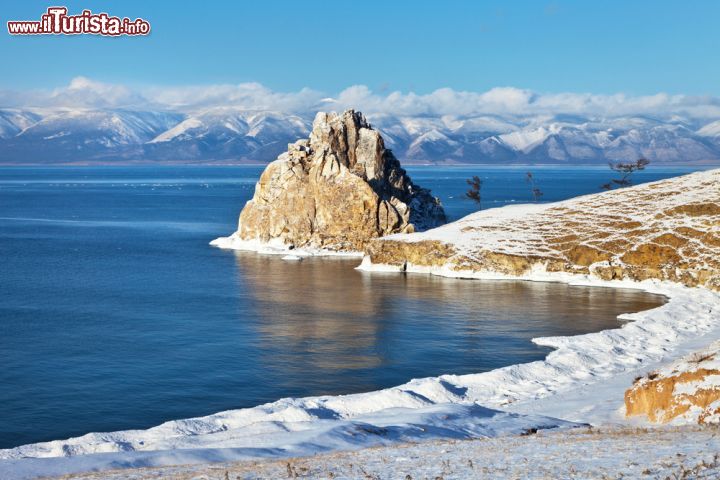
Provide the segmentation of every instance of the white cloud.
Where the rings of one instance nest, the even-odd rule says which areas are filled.
[[[495,115],[524,117],[528,116],[565,114],[608,117],[638,115],[668,117],[677,115],[703,119],[720,117],[720,99],[713,97],[697,97],[681,95],[672,96],[662,93],[654,95],[633,97],[622,94],[602,95],[570,93],[540,94],[527,90],[510,87],[498,87],[485,92],[456,91],[446,87],[424,95],[396,92],[385,95],[374,94],[366,86],[353,86],[340,93],[335,101],[338,107],[353,107],[373,113],[383,113],[399,115],[417,115],[424,114],[436,116],[448,115],[465,116]]]
[[[318,104],[323,97],[321,93],[306,88],[299,91],[290,93],[276,92],[258,83],[243,83],[234,85],[229,84],[200,86],[172,87],[167,88],[155,87],[147,89],[143,92],[147,97],[160,104],[183,110],[193,110],[217,107],[238,107],[247,109],[272,110],[291,112],[303,112]]]
[[[50,96],[49,103],[53,105],[67,107],[102,108],[110,108],[116,106],[141,106],[147,102],[143,96],[127,87],[120,85],[104,83],[92,80],[85,77],[75,77],[68,86],[54,90]]]
[[[136,107],[147,105],[148,101],[139,93],[132,90],[126,86],[99,82],[81,76],[73,78],[69,85],[51,90],[0,91],[0,108],[14,107],[19,108],[49,108],[56,107],[79,108],[97,108]]]
[[[375,93],[363,85],[355,85],[329,97],[326,93],[307,88],[294,92],[279,92],[257,83],[131,88],[121,85],[98,82],[84,77],[77,77],[66,86],[49,91],[31,90],[16,92],[0,91],[0,107],[137,108],[195,111],[213,108],[228,108],[270,110],[293,113],[311,114],[320,109],[339,110],[352,107],[371,115],[383,114],[403,116],[474,116],[495,115],[505,117],[529,117],[563,115],[577,115],[599,118],[627,116],[651,116],[663,119],[680,118],[703,120],[720,118],[720,98],[708,96],[671,95],[664,93],[642,96],[631,96],[623,94],[601,95],[586,93],[539,93],[512,87],[499,87],[483,92],[459,91],[444,87],[427,94],[408,92]]]

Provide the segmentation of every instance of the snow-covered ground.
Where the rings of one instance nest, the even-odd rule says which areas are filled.
[[[69,477],[78,480],[158,479],[191,480],[255,479],[260,478],[383,479],[496,479],[501,478],[524,479],[607,479],[630,478],[663,479],[714,479],[720,477],[720,432],[715,428],[686,427],[654,429],[576,429],[562,432],[540,431],[534,435],[503,437],[464,441],[435,441],[279,460],[250,461],[204,465],[188,465],[95,473]]]

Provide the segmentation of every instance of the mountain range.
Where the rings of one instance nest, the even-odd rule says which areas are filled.
[[[0,164],[26,164],[162,162],[211,163],[269,162],[286,149],[288,142],[308,136],[315,112],[303,114],[229,107],[215,107],[190,113],[168,110],[108,108],[73,109],[69,108],[0,108]],[[708,122],[677,116],[658,118],[643,116],[596,117],[577,115],[480,115],[460,116],[438,115],[393,115],[369,112],[366,117],[378,128],[397,157],[407,163],[557,164],[570,163],[591,164],[647,158],[656,163],[717,163],[720,159],[720,121]]]

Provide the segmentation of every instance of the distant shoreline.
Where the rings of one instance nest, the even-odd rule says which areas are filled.
[[[173,161],[141,161],[78,162],[69,162],[47,163],[0,162],[0,168],[13,167],[128,167],[136,166],[141,167],[175,167],[179,166],[200,167],[267,166],[272,160],[267,161],[257,160],[225,161],[195,162]],[[607,169],[607,163],[603,162],[597,163],[472,163],[446,162],[417,162],[402,160],[402,166],[422,167],[467,168],[465,167],[522,168],[530,167],[537,168],[596,168]],[[713,163],[697,162],[675,162],[661,163],[653,163],[654,168],[670,167],[670,168],[693,167],[712,169],[720,167],[720,162]]]

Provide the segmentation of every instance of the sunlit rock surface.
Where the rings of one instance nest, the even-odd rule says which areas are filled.
[[[675,420],[696,422],[701,424],[720,423],[720,342],[716,342],[705,349],[689,355],[659,370],[637,379],[632,387],[625,393],[625,406],[627,416],[644,415],[652,422],[665,423]]]
[[[289,145],[288,150],[266,168],[257,184],[254,196],[245,206],[240,215],[238,230],[229,241],[278,242],[290,248],[308,247],[339,251],[361,251],[370,239],[393,233],[408,233],[437,226],[445,222],[445,215],[439,200],[431,195],[429,191],[414,184],[389,150],[385,149],[382,137],[367,122],[361,113],[349,110],[340,115],[333,113],[317,113],[309,138]]]

